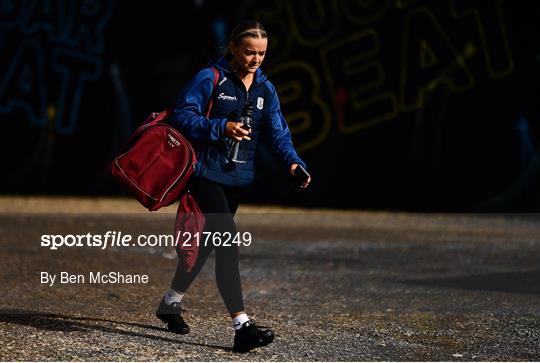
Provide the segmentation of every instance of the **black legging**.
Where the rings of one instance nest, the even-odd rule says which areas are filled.
[[[238,258],[238,245],[233,243],[229,246],[214,246],[210,237],[207,246],[204,246],[204,239],[201,238],[197,260],[195,265],[189,273],[184,271],[179,264],[170,286],[176,291],[185,292],[189,287],[204,265],[212,250],[216,250],[215,269],[215,276],[218,289],[230,314],[244,310]],[[190,182],[189,189],[206,217],[205,232],[230,232],[233,237],[237,232],[236,226],[233,219],[239,204],[240,189],[221,185],[214,182],[199,178],[193,178]]]

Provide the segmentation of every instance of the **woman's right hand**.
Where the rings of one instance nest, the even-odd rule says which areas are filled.
[[[251,133],[251,130],[246,130],[242,127],[243,123],[234,121],[227,121],[225,129],[225,135],[230,138],[236,141],[247,140],[251,140],[248,135]]]

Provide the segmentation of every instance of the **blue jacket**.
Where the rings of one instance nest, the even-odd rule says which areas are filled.
[[[211,66],[218,70],[220,74],[219,81],[214,90],[214,72],[210,67],[202,70],[190,81],[177,98],[169,123],[196,145],[198,161],[194,175],[223,184],[233,186],[247,186],[254,180],[255,168],[255,152],[260,142],[267,142],[284,167],[289,168],[291,164],[297,163],[305,167],[305,163],[299,157],[292,143],[290,131],[280,109],[279,99],[274,87],[260,69],[257,69],[253,83],[247,93],[243,83],[232,71],[227,61],[223,58]],[[246,100],[253,106],[253,117],[251,139],[248,143],[248,159],[246,163],[240,164],[232,162],[229,158],[232,141],[224,134],[226,121],[237,121],[240,117]],[[213,99],[213,104],[209,118],[205,118],[206,108],[211,96]]]

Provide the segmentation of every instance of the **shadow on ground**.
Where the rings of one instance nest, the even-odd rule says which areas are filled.
[[[467,275],[449,278],[440,278],[408,280],[402,280],[399,282],[410,284],[436,287],[440,287],[462,289],[476,291],[494,291],[512,293],[540,295],[540,270],[529,270],[531,271],[509,272],[477,275]]]
[[[115,324],[140,328],[164,332],[168,332],[167,329],[145,324],[117,321],[113,320],[74,316],[13,309],[0,309],[0,322],[33,327],[39,329],[44,330],[70,332],[73,331],[89,331],[96,330],[108,333],[119,334],[132,337],[137,337],[162,341],[172,343],[200,346],[227,351],[231,351],[230,347],[189,342],[150,334],[134,332],[112,327],[105,326],[101,323]]]

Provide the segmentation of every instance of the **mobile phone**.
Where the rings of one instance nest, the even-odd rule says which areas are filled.
[[[309,179],[310,176],[308,172],[300,165],[298,165],[295,170],[294,172],[295,176],[295,179],[301,184]]]

